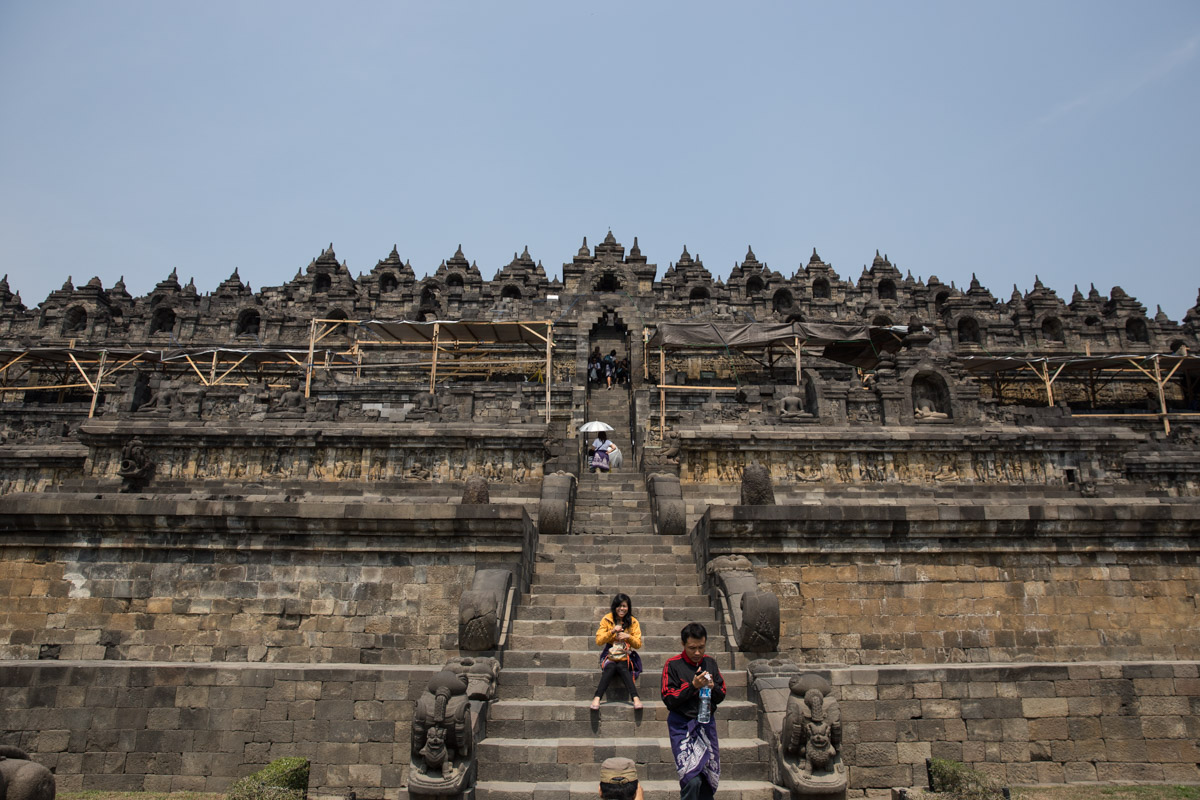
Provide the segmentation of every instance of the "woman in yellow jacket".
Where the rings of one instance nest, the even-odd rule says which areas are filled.
[[[612,600],[610,613],[602,619],[595,636],[596,644],[603,646],[600,658],[602,675],[590,707],[592,711],[597,711],[609,683],[615,675],[619,675],[628,689],[635,711],[644,707],[636,689],[636,680],[642,671],[642,663],[637,651],[642,645],[642,635],[638,621],[633,617],[631,600],[627,594],[619,593]]]

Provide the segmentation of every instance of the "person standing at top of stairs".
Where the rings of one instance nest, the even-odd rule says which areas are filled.
[[[613,388],[616,377],[616,366],[617,362],[616,355],[616,350],[614,349],[602,359],[604,375],[607,387],[610,391]]]

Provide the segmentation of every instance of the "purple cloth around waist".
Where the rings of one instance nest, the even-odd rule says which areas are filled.
[[[711,718],[708,723],[702,724],[681,714],[670,712],[667,721],[671,747],[681,785],[686,783],[698,775],[703,775],[714,792],[718,786],[720,775],[720,765],[719,748],[715,720]]]

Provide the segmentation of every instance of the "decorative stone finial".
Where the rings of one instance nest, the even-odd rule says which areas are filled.
[[[72,276],[68,276],[67,280],[64,283],[61,288],[62,291],[74,291],[74,287],[72,279]]]

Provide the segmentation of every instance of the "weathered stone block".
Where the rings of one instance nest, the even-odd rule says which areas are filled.
[[[1023,698],[1021,702],[1021,712],[1027,718],[1050,717],[1067,717],[1069,710],[1066,698]]]

